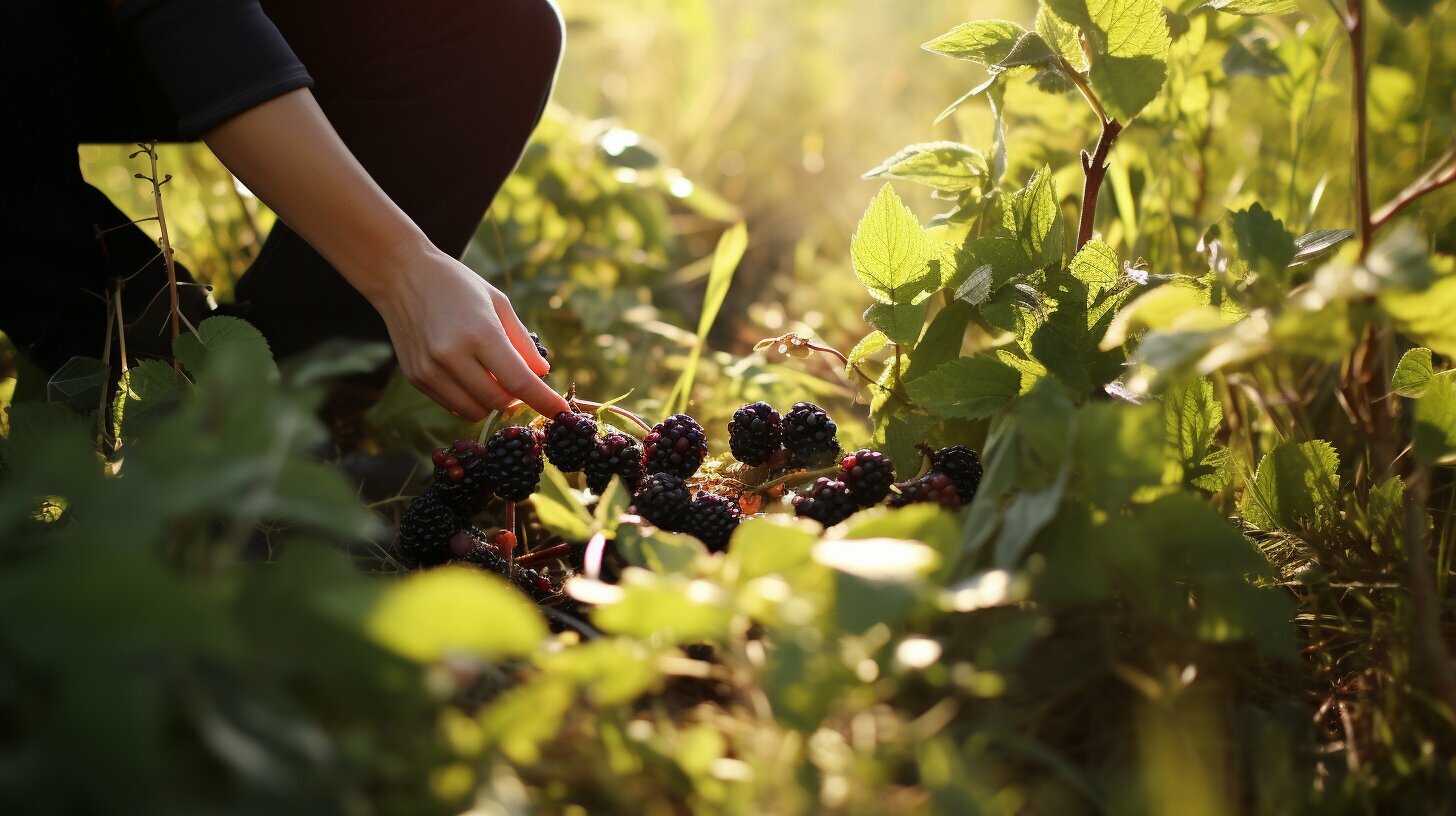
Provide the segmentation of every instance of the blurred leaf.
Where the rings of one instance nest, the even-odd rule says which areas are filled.
[[[1434,376],[1431,349],[1418,347],[1408,350],[1401,358],[1392,377],[1391,389],[1394,393],[1407,398],[1417,398],[1422,395]]]
[[[1427,385],[1424,392],[1414,403],[1412,438],[1416,455],[1426,462],[1436,464],[1450,464],[1456,461],[1456,371],[1446,371],[1432,378]]]
[[[803,523],[781,523],[776,517],[754,516],[744,520],[735,533],[732,547],[728,550],[727,560],[740,583],[771,574],[782,573],[798,568],[809,561],[818,536]]]
[[[330,338],[306,351],[287,360],[282,367],[282,374],[285,380],[299,387],[317,384],[338,376],[374,371],[393,357],[393,348],[389,343],[377,342],[365,342],[341,338]]]
[[[1273,275],[1284,269],[1295,258],[1296,248],[1294,239],[1285,229],[1282,223],[1256,201],[1249,209],[1232,212],[1229,217],[1232,229],[1238,244],[1241,257],[1254,269],[1262,274]],[[1281,274],[1276,280],[1284,279]]]
[[[174,343],[174,355],[195,378],[206,375],[208,360],[225,350],[234,355],[233,363],[269,373],[276,379],[277,373],[268,344],[259,331],[246,321],[229,316],[214,316],[202,321],[197,328],[197,334],[185,333],[178,336]]]
[[[655,655],[640,642],[624,638],[600,638],[559,651],[539,654],[535,660],[545,676],[570,679],[598,706],[629,704],[657,684],[661,676],[653,661]]]
[[[968,419],[990,417],[1020,393],[1021,376],[1018,372],[990,356],[976,355],[972,357],[962,357],[943,364],[921,377],[907,383],[907,391],[914,402],[940,415]]]
[[[1446,274],[1436,279],[1430,287],[1422,291],[1411,291],[1396,289],[1385,289],[1380,292],[1380,305],[1395,321],[1400,331],[1422,346],[1429,347],[1434,352],[1446,357],[1456,356],[1456,320],[1451,319],[1456,313],[1456,274]]]
[[[547,638],[547,629],[539,614],[524,597],[500,577],[467,567],[444,567],[411,574],[384,593],[365,625],[371,637],[388,649],[419,662],[434,662],[456,652],[489,658],[529,654]]]
[[[590,537],[592,530],[592,518],[587,512],[571,487],[557,468],[548,464],[543,471],[539,490],[530,499],[539,520],[548,531],[569,541],[581,542]]]
[[[570,679],[544,674],[509,689],[480,712],[480,724],[487,740],[513,761],[524,764],[536,763],[541,757],[541,745],[555,737],[576,697],[576,690]]]
[[[725,299],[736,269],[747,247],[748,236],[745,222],[740,222],[725,230],[717,245],[709,275],[697,331],[697,337],[682,374],[665,404],[664,411],[669,414],[678,413],[686,409],[699,361],[707,335]]]
[[[1403,23],[1408,24],[1421,17],[1428,15],[1440,1],[1438,0],[1381,0],[1381,5],[1394,17]]]
[[[732,615],[729,596],[719,587],[705,580],[675,575],[661,575],[638,568],[629,568],[623,571],[620,598],[615,602],[599,606],[592,613],[592,621],[605,632],[665,643],[679,644],[703,640],[720,640],[726,636]]]
[[[1266,36],[1258,32],[1254,32],[1241,37],[1230,44],[1222,60],[1222,70],[1227,77],[1245,76],[1258,77],[1268,77],[1288,73],[1288,69],[1282,62]]]
[[[898,178],[923,184],[942,191],[957,192],[983,189],[989,170],[985,157],[977,150],[955,142],[943,141],[909,145],[863,175],[864,179],[881,178]]]
[[[1293,0],[1209,0],[1201,6],[1235,14],[1249,16],[1257,16],[1265,14],[1286,14],[1297,10],[1297,2]]]
[[[1149,441],[1157,439],[1165,424],[1162,408],[1154,403],[1133,405],[1117,402],[1095,402],[1085,406],[1078,415],[1074,448],[1078,480],[1077,491],[1105,510],[1115,510],[1127,503],[1139,488],[1160,484],[1164,469],[1164,448]]]
[[[910,303],[926,288],[931,252],[930,243],[914,215],[887,183],[880,190],[861,219],[851,241],[851,252],[855,272],[861,282],[877,301],[888,304]]]
[[[1354,231],[1347,229],[1323,229],[1306,233],[1295,240],[1296,253],[1290,264],[1295,265],[1303,264],[1324,256],[1344,242],[1354,237]]]

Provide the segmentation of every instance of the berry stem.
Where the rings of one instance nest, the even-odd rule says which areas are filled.
[[[569,553],[573,547],[571,543],[566,542],[551,546],[540,550],[523,554],[520,558],[516,559],[516,563],[521,566],[526,566],[541,561],[549,560]]]
[[[604,409],[628,420],[645,432],[651,432],[652,426],[636,414],[616,406],[590,401],[576,397],[575,401],[577,405],[595,410]]]
[[[477,439],[480,444],[485,444],[489,438],[492,427],[502,412],[498,409],[491,412],[483,423]]]
[[[789,473],[754,487],[752,492],[761,493],[766,493],[779,486],[803,482],[811,482],[818,478],[836,475],[840,470],[840,465],[835,465],[816,470],[800,471]]]
[[[505,505],[503,524],[503,528],[514,533],[516,516],[516,502],[507,501]],[[506,575],[508,581],[514,581],[515,555],[516,548],[512,547],[505,555],[507,564]],[[520,538],[516,538],[517,544]]]

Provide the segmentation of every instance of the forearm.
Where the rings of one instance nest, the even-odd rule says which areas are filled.
[[[405,266],[399,261],[432,249],[426,236],[374,181],[340,139],[308,89],[299,89],[275,98],[239,114],[206,132],[202,137],[224,165],[267,204],[372,303],[386,297],[395,281],[391,271]]]

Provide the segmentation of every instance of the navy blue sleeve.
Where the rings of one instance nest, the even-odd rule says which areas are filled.
[[[256,0],[125,0],[114,10],[118,23],[140,46],[152,71],[179,116],[179,130],[184,137],[195,137],[245,110],[294,89],[313,86],[313,79]]]

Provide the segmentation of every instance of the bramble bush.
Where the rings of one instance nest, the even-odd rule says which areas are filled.
[[[247,323],[214,317],[175,341],[175,361],[141,360],[110,391],[100,364],[76,363],[46,382],[47,398],[9,404],[0,451],[0,707],[5,797],[27,812],[448,813],[456,812],[1433,813],[1456,807],[1456,606],[1450,589],[1456,546],[1456,290],[1452,68],[1456,31],[1428,0],[1351,1],[1301,13],[1290,0],[1217,0],[1166,8],[1154,0],[1043,0],[1033,22],[971,21],[925,43],[927,50],[979,66],[986,77],[940,116],[984,99],[996,116],[986,150],[945,139],[908,146],[865,174],[884,181],[848,243],[854,274],[869,296],[865,336],[846,354],[794,334],[764,340],[751,365],[811,379],[828,362],[863,416],[834,405],[842,447],[886,454],[902,483],[940,467],[925,452],[960,444],[981,451],[980,483],[954,502],[872,503],[828,527],[795,515],[794,493],[821,496],[837,465],[758,454],[738,437],[731,456],[723,401],[745,390],[705,346],[749,237],[741,225],[726,229],[707,267],[704,309],[667,386],[652,394],[572,393],[601,428],[659,444],[634,409],[703,416],[709,454],[682,485],[737,507],[725,551],[633,511],[630,467],[598,491],[546,461],[530,499],[506,502],[481,489],[463,511],[484,533],[468,550],[435,549],[443,565],[409,571],[390,529],[411,497],[365,506],[344,476],[314,455],[329,435],[316,415],[332,378],[377,366],[389,349],[334,346],[279,367]],[[617,275],[618,262],[552,239],[524,197],[480,244],[544,298],[562,275]],[[475,478],[478,447],[466,439],[435,455],[435,488]],[[581,288],[558,319],[610,327],[613,295]],[[894,183],[923,184],[949,209],[922,224]],[[472,430],[486,441],[502,423],[542,427],[523,407]],[[599,178],[604,211],[643,212]],[[417,444],[435,425],[383,437]],[[516,591],[526,568],[548,580]],[[591,224],[587,209],[561,223]]]

